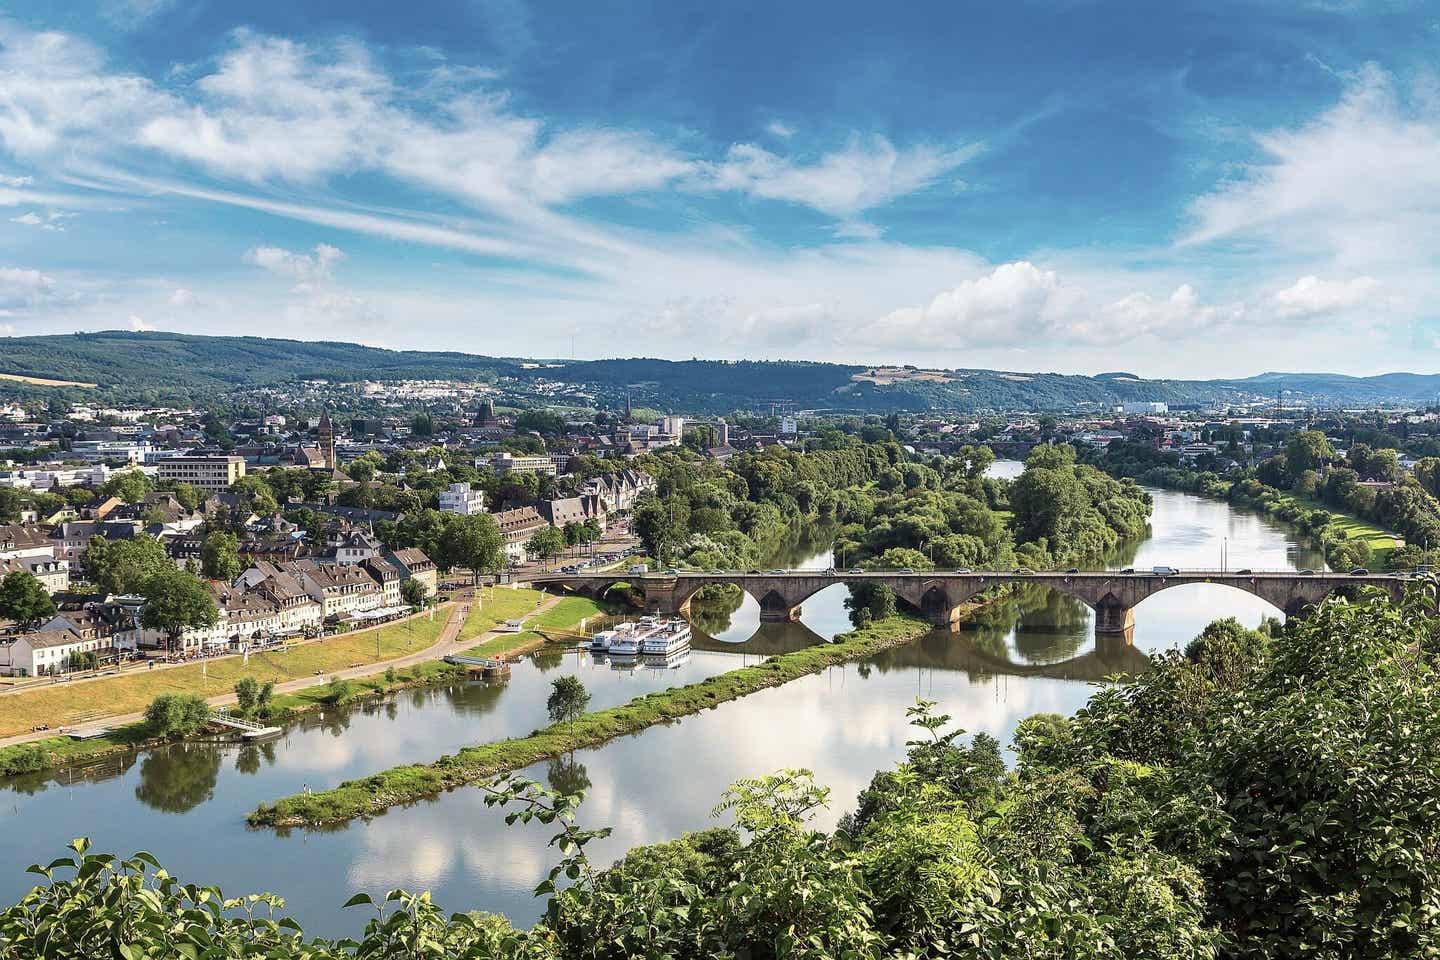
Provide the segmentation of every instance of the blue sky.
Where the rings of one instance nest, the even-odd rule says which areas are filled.
[[[1440,2],[1304,0],[1157,4],[1043,0],[1002,3],[531,3],[521,0],[222,3],[217,0],[10,0],[0,15],[0,335],[113,328],[256,334],[525,356],[774,357],[1198,377],[1303,369],[1365,373],[1436,368],[1440,280]]]

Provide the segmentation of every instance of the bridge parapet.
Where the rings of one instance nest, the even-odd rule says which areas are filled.
[[[1012,571],[859,572],[799,571],[725,572],[680,571],[676,573],[547,575],[533,578],[531,582],[593,593],[621,581],[635,584],[645,591],[647,611],[660,614],[683,613],[698,590],[712,584],[734,584],[759,601],[762,621],[796,620],[806,599],[833,585],[864,583],[886,586],[940,627],[953,624],[967,600],[1000,585],[1023,584],[1044,586],[1080,599],[1096,612],[1096,633],[1125,634],[1133,627],[1135,606],[1162,590],[1195,583],[1227,585],[1258,596],[1288,615],[1300,613],[1333,593],[1365,586],[1378,586],[1398,601],[1412,578],[1391,574],[1309,574],[1292,571],[1250,571],[1188,570],[1162,575],[1151,572],[1128,573],[1113,571],[1019,573]]]

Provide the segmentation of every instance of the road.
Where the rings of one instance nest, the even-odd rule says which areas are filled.
[[[290,693],[327,683],[332,679],[358,679],[382,673],[391,668],[400,669],[461,652],[500,635],[504,631],[492,630],[463,642],[457,639],[470,611],[470,600],[460,600],[452,610],[451,615],[436,642],[427,648],[393,659],[326,673],[320,676],[300,678],[276,684],[275,693]],[[87,723],[87,727],[109,726],[113,728],[140,721],[144,712],[138,712],[95,719]],[[56,730],[36,731],[0,739],[0,747],[46,739],[59,735]],[[212,708],[236,703],[236,695],[231,693],[207,698],[207,702]],[[561,597],[551,596],[527,615],[526,619],[549,609],[559,602]]]

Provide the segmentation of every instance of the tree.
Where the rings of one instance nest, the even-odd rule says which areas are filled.
[[[167,650],[174,652],[178,647],[185,630],[213,627],[219,620],[218,611],[214,600],[200,579],[171,565],[167,570],[158,572],[149,577],[141,587],[141,592],[146,601],[141,614],[141,623],[145,628],[162,631],[167,637]]]
[[[547,700],[547,711],[551,721],[557,723],[566,721],[571,724],[584,713],[590,700],[590,695],[579,678],[573,675],[568,675],[557,678],[552,684],[552,691]]]
[[[153,483],[140,470],[127,470],[111,476],[100,488],[101,494],[107,497],[117,497],[128,504],[137,504],[145,500],[146,496],[154,489]]]
[[[24,502],[24,498],[20,491],[12,487],[0,487],[0,523],[15,523],[19,521]]]
[[[403,600],[412,607],[418,608],[423,606],[429,595],[429,591],[425,583],[412,577],[401,582],[400,592]]]
[[[154,575],[167,569],[175,569],[164,547],[155,539],[145,534],[126,540],[108,541],[99,537],[92,538],[87,549],[86,562],[95,583],[108,592],[120,594],[139,593],[144,583]]]
[[[686,538],[689,519],[689,502],[674,496],[665,500],[647,496],[636,506],[634,514],[634,531],[640,538],[647,553],[662,564],[672,557],[679,546]]]
[[[545,559],[550,559],[560,554],[565,548],[566,544],[564,534],[558,529],[553,526],[547,525],[536,530],[528,540],[526,546],[527,554],[531,556],[538,556]]]
[[[238,551],[238,541],[234,534],[220,530],[209,532],[202,545],[201,570],[205,577],[230,583],[234,582],[241,572],[242,566]]]
[[[495,519],[488,514],[450,517],[439,539],[439,555],[447,565],[467,568],[472,571],[472,580],[477,586],[481,572],[497,572],[504,564],[504,541]]]
[[[249,715],[257,708],[260,684],[256,678],[248,674],[235,683],[234,690],[237,700],[237,708],[242,714]]]
[[[6,574],[0,581],[0,615],[14,621],[24,629],[47,619],[55,614],[56,608],[44,585],[28,571],[17,570]]]
[[[209,720],[210,710],[204,699],[197,694],[168,693],[157,696],[145,710],[144,719],[152,735],[172,739],[193,735]]]
[[[1337,459],[1334,449],[1322,431],[1316,430],[1306,430],[1298,433],[1287,443],[1285,451],[1286,464],[1292,478],[1297,478],[1307,470],[1322,470]]]

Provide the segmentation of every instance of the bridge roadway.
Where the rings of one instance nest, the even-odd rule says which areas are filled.
[[[647,611],[658,614],[683,613],[698,590],[713,584],[733,584],[759,601],[762,621],[796,620],[806,599],[835,584],[869,583],[886,586],[920,611],[937,627],[954,624],[971,598],[998,585],[1029,584],[1047,587],[1075,597],[1095,610],[1095,629],[1098,634],[1128,634],[1134,623],[1134,608],[1143,600],[1163,590],[1198,583],[1226,585],[1259,597],[1289,616],[1300,613],[1334,593],[1352,594],[1360,586],[1378,587],[1398,601],[1412,578],[1397,574],[1302,573],[1294,571],[1254,571],[1184,570],[1163,576],[1150,572],[1090,571],[1082,572],[928,571],[924,572],[812,570],[746,572],[681,570],[674,573],[625,574],[616,572],[585,574],[540,574],[529,579],[534,585],[554,587],[597,597],[618,582],[633,584],[645,593]]]

